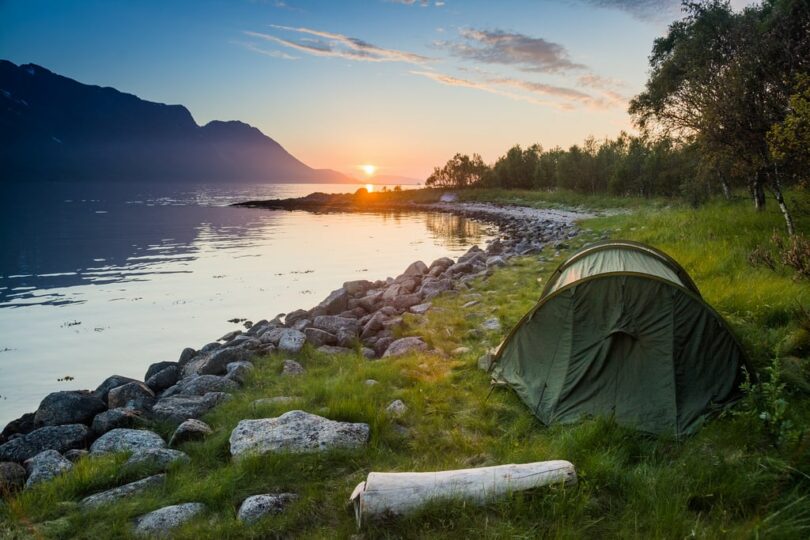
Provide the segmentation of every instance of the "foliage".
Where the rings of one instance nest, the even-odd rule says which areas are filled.
[[[797,82],[794,88],[795,93],[791,95],[789,111],[784,120],[773,125],[768,133],[768,144],[772,158],[796,177],[799,182],[807,183],[810,179],[810,76],[804,74],[797,76]]]
[[[479,155],[474,153],[472,157],[462,154],[456,154],[442,168],[436,167],[430,177],[425,181],[426,186],[437,187],[452,187],[463,188],[474,184],[479,181],[488,170],[486,166]]]

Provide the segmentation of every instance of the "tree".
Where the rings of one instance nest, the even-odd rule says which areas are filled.
[[[434,187],[441,187],[464,188],[469,187],[481,181],[482,177],[488,172],[489,168],[483,161],[480,155],[474,153],[472,157],[458,153],[442,167],[436,167],[430,176],[426,181],[424,185]]]
[[[789,111],[784,120],[773,125],[767,135],[771,157],[781,167],[783,171],[791,175],[795,180],[803,185],[810,179],[810,76],[803,74],[798,77],[794,89],[795,93],[790,97]]]

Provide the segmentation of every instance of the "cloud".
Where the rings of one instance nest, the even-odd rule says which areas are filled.
[[[454,55],[462,58],[490,64],[514,65],[525,71],[549,73],[557,73],[566,71],[584,69],[584,65],[576,63],[571,60],[567,51],[562,45],[539,38],[517,33],[511,33],[500,30],[489,30],[463,29],[458,32],[464,41],[458,42],[438,42],[437,45],[450,51]]]
[[[266,56],[288,60],[298,60],[300,57],[293,56],[288,54],[281,51],[264,49],[252,43],[238,42],[233,42],[234,44],[239,45],[253,52]]]
[[[300,27],[292,27],[276,25],[271,25],[273,29],[312,36],[318,39],[305,38],[295,41],[266,33],[250,31],[244,31],[244,35],[272,42],[311,55],[325,57],[335,57],[358,61],[377,62],[401,62],[413,64],[423,64],[429,61],[428,57],[404,51],[379,47],[359,39],[340,34]]]
[[[647,21],[660,20],[670,20],[680,12],[681,0],[578,0],[581,2],[587,3],[595,6],[623,11],[639,19]]]
[[[419,5],[423,7],[427,7],[431,4],[430,0],[387,0],[388,2],[406,5]],[[441,7],[445,5],[445,2],[441,0],[437,0],[433,3],[437,7]]]
[[[499,79],[489,79],[488,83],[519,89],[533,94],[558,98],[565,100],[571,105],[575,103],[583,105],[593,109],[608,109],[614,107],[626,107],[626,99],[622,96],[615,92],[602,90],[598,98],[581,90],[512,78],[501,78]]]

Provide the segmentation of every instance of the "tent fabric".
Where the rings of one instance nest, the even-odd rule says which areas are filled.
[[[675,262],[630,244],[604,244],[582,257],[576,254],[560,266],[537,305],[515,327],[496,353],[492,369],[493,377],[508,384],[544,424],[569,423],[590,416],[611,416],[620,424],[646,432],[678,436],[696,431],[709,412],[737,399],[743,378],[744,352],[720,316],[704,302],[686,274]]]

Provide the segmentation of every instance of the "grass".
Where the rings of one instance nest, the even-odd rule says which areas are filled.
[[[752,268],[746,255],[783,226],[775,209],[758,215],[741,204],[713,203],[698,210],[662,206],[588,220],[569,249],[520,259],[466,290],[440,297],[424,320],[407,315],[402,333],[422,335],[439,353],[417,354],[393,360],[367,361],[356,355],[326,356],[306,347],[298,359],[308,371],[301,377],[280,377],[282,356],[258,357],[255,371],[242,392],[204,418],[216,431],[208,440],[182,446],[193,460],[170,470],[164,487],[85,514],[75,504],[85,495],[135,479],[120,472],[123,455],[82,460],[71,473],[18,495],[0,507],[0,536],[63,538],[129,537],[132,518],[164,505],[192,501],[205,502],[209,511],[177,531],[178,538],[346,538],[355,533],[354,519],[345,506],[352,489],[371,471],[422,471],[565,458],[576,465],[580,482],[574,487],[555,487],[515,495],[480,508],[457,503],[433,505],[405,518],[371,525],[365,531],[366,538],[580,538],[584,537],[683,538],[751,537],[802,538],[810,535],[810,405],[797,386],[788,384],[779,391],[779,399],[787,399],[792,438],[776,441],[753,397],[706,425],[696,436],[680,441],[642,435],[597,418],[566,426],[542,427],[509,389],[490,392],[488,376],[477,368],[477,358],[503,336],[478,329],[483,320],[498,315],[506,331],[536,302],[545,280],[559,261],[579,246],[607,235],[648,242],[667,251],[688,269],[706,299],[726,317],[763,374],[777,353],[791,355],[803,350],[801,306],[810,306],[810,288],[785,269]],[[369,447],[359,451],[334,451],[319,455],[271,455],[234,462],[229,459],[228,436],[240,419],[274,416],[297,408],[338,420],[366,422],[372,427]],[[247,528],[234,518],[240,501],[253,493],[292,491],[301,496],[288,511]],[[284,395],[298,398],[294,403],[253,408],[254,399]],[[383,411],[393,399],[403,399],[409,410],[395,421]],[[799,353],[797,378],[807,375],[809,359]],[[798,216],[800,230],[810,230],[808,214]],[[540,204],[540,199],[522,200],[518,193],[516,202]],[[480,301],[473,308],[460,308],[470,300]],[[453,355],[458,346],[470,351]]]

